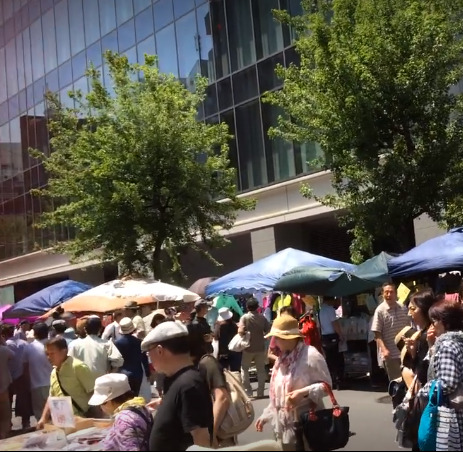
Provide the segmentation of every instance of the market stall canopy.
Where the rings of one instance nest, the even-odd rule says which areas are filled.
[[[8,310],[3,313],[3,318],[20,318],[36,316],[40,316],[70,299],[75,296],[91,289],[91,286],[83,283],[71,280],[66,280],[50,286],[39,291],[25,298],[14,305]]]
[[[206,297],[206,287],[211,283],[217,279],[219,278],[214,276],[213,277],[209,277],[201,278],[194,282],[189,288],[191,292],[195,293],[204,298]]]
[[[317,266],[305,266],[297,267],[286,273],[279,279],[275,286],[276,290],[287,292],[340,297],[366,292],[373,289],[389,279],[387,262],[392,257],[383,252],[378,255],[366,261],[350,271],[343,269],[316,267]]]
[[[458,270],[463,269],[463,227],[458,227],[441,236],[436,237],[425,242],[405,253],[397,257],[392,258],[388,264],[391,277],[404,277],[427,272],[433,272],[449,270]]]
[[[220,278],[208,285],[206,289],[206,295],[209,296],[221,293],[226,293],[235,295],[263,291],[268,291],[272,290],[279,279],[284,273],[296,267],[306,265],[325,267],[336,269],[344,269],[351,272],[355,267],[355,265],[331,259],[291,248],[287,248],[279,252],[257,261]]]
[[[170,301],[183,300],[185,296],[198,297],[196,294],[183,288],[157,281],[153,282],[142,280],[131,279],[129,280],[115,280],[105,283],[71,299],[62,305],[63,309],[68,312],[91,312],[100,313],[111,312],[117,309],[122,309],[127,301],[135,301],[140,305],[166,301]]]

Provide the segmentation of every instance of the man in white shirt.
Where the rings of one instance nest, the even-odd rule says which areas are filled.
[[[41,417],[42,413],[49,395],[50,385],[50,378],[52,367],[47,357],[45,349],[45,344],[48,339],[48,326],[44,323],[38,323],[33,326],[35,340],[26,346],[24,357],[25,372],[29,373],[33,413],[38,421]]]
[[[124,360],[121,354],[117,348],[112,342],[101,339],[98,335],[102,329],[102,324],[101,319],[97,316],[89,316],[86,327],[87,336],[83,339],[78,341],[74,341],[69,348],[68,355],[81,361],[87,365],[96,378],[111,372],[115,371],[123,365]]]
[[[344,374],[344,355],[339,352],[339,342],[343,340],[342,333],[338,317],[337,318],[336,310],[339,306],[339,300],[332,297],[324,297],[323,302],[321,305],[319,315],[320,327],[322,339],[322,345],[328,367],[329,368],[333,383],[339,390],[342,385]]]
[[[136,335],[138,338],[143,340],[146,335],[146,331],[144,322],[142,317],[138,313],[139,306],[136,301],[128,301],[125,305],[124,316],[131,319],[136,329]]]
[[[108,325],[106,327],[102,335],[102,339],[106,340],[110,340],[110,339],[114,342],[120,338],[122,337],[120,330],[119,323],[120,321],[123,317],[123,311],[119,310],[114,312],[113,317],[114,321]]]

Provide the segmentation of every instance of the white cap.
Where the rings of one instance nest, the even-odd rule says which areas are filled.
[[[177,337],[188,336],[188,330],[186,326],[182,323],[178,321],[165,321],[157,326],[147,334],[147,335],[143,340],[141,346],[143,351],[147,351],[151,345],[158,344]]]
[[[223,307],[218,310],[218,320],[221,321],[226,321],[232,318],[233,316],[233,315],[229,308],[225,307]]]
[[[118,397],[131,391],[127,376],[119,373],[110,373],[100,377],[95,380],[94,392],[88,403],[89,405],[96,406],[102,405],[104,403]]]
[[[135,327],[131,318],[125,317],[119,323],[119,331],[121,335],[131,334],[135,331]]]

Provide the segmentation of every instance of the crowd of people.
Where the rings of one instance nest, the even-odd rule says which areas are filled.
[[[5,438],[10,434],[12,405],[25,430],[29,427],[31,416],[36,417],[38,430],[50,421],[48,396],[70,396],[75,416],[97,418],[111,418],[113,423],[102,445],[104,450],[185,450],[193,444],[206,447],[220,447],[236,444],[236,437],[220,438],[220,428],[232,402],[224,368],[237,376],[248,396],[258,399],[268,397],[270,403],[257,418],[255,428],[261,432],[268,423],[283,450],[297,450],[296,426],[301,414],[311,407],[324,408],[323,399],[328,395],[325,383],[332,387],[342,383],[342,356],[338,345],[344,341],[336,313],[339,301],[332,298],[325,298],[319,313],[320,344],[302,335],[298,316],[291,306],[283,306],[272,324],[259,311],[259,302],[254,298],[248,299],[245,313],[237,319],[230,307],[220,307],[214,328],[205,319],[211,307],[209,302],[198,297],[191,315],[170,308],[153,311],[148,326],[139,315],[136,302],[128,302],[124,309],[113,312],[113,322],[104,327],[100,316],[91,315],[78,318],[59,311],[50,322],[22,323],[16,328],[8,323],[1,326],[0,353],[0,437]],[[379,365],[384,368],[391,382],[400,383],[418,400],[428,397],[431,380],[441,380],[443,393],[450,401],[463,383],[463,308],[453,295],[435,295],[430,289],[413,293],[406,305],[398,303],[396,285],[387,282],[382,289],[382,302],[376,309],[371,324],[377,346]],[[236,334],[247,338],[248,346],[241,352],[231,351],[228,346]],[[419,450],[417,428],[409,422],[407,432],[415,450]],[[253,391],[250,380],[251,365],[257,369],[257,392]],[[463,434],[463,407],[457,407],[455,416]],[[268,372],[267,362],[273,365],[268,393],[264,391]],[[419,423],[418,402],[413,421]],[[218,344],[214,353],[213,340]]]

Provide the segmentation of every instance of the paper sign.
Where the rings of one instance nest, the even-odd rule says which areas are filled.
[[[49,397],[48,400],[52,421],[53,425],[60,428],[71,428],[75,427],[75,421],[74,417],[71,397]]]
[[[404,304],[405,301],[410,292],[410,290],[405,284],[401,283],[398,288],[397,290],[398,302],[402,304]]]

